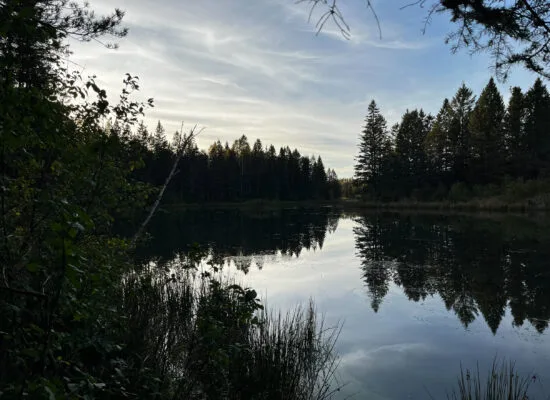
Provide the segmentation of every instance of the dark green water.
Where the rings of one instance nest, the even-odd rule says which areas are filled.
[[[292,209],[253,213],[236,210],[198,210],[158,215],[152,226],[153,239],[142,254],[160,264],[168,264],[197,244],[208,251],[212,259],[267,298],[270,308],[286,309],[313,298],[329,324],[344,323],[337,347],[341,358],[340,376],[347,385],[342,392],[342,398],[354,393],[357,399],[419,399],[442,398],[454,387],[461,366],[474,368],[478,362],[483,373],[496,356],[513,359],[521,372],[535,377],[530,399],[550,399],[550,220],[543,217],[517,217],[501,215],[453,216],[406,214],[343,214],[328,208],[314,210]]]

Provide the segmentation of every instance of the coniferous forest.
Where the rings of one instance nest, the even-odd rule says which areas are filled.
[[[165,195],[166,201],[199,203],[210,202],[229,202],[256,199],[283,200],[316,200],[335,199],[340,197],[340,186],[336,173],[330,168],[326,170],[321,157],[310,157],[302,156],[297,149],[291,150],[288,146],[282,147],[277,152],[273,145],[264,147],[258,138],[252,145],[244,135],[231,144],[216,141],[205,151],[199,150],[194,140],[187,146],[177,165],[178,172],[171,181]],[[128,127],[122,128],[118,124],[110,127],[110,132],[142,160],[133,173],[135,179],[157,187],[162,186],[176,158],[177,147],[176,143],[181,139],[177,132],[172,144],[167,139],[167,134],[159,121],[154,131],[150,134],[143,122],[137,126],[135,133]]]
[[[372,199],[391,201],[406,199],[421,201],[436,201],[445,200],[464,201],[474,196],[481,197],[495,195],[507,190],[519,195],[521,190],[536,192],[548,190],[544,182],[550,175],[550,94],[541,80],[537,79],[531,88],[524,90],[518,87],[512,87],[507,106],[493,79],[491,79],[478,97],[463,83],[451,100],[445,98],[435,118],[421,110],[407,110],[399,123],[390,128],[374,99],[369,105],[364,128],[360,138],[359,153],[356,158],[354,184],[359,186],[358,191]]]

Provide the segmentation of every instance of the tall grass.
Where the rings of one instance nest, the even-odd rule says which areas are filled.
[[[132,275],[126,279],[122,296],[126,330],[133,333],[128,341],[128,351],[137,355],[142,367],[157,372],[163,392],[162,398],[187,399],[277,399],[318,400],[330,399],[337,388],[336,377],[337,359],[333,348],[340,330],[327,327],[318,319],[314,306],[300,307],[284,315],[271,313],[259,307],[253,291],[244,289],[228,281],[219,280],[196,273],[186,272],[179,278],[174,276],[167,278],[153,273]]]
[[[515,364],[504,360],[500,363],[495,359],[487,375],[484,379],[480,376],[479,365],[476,367],[476,371],[472,374],[470,370],[461,368],[461,372],[458,381],[458,386],[448,398],[448,400],[528,400],[528,391],[530,383],[530,378],[525,376],[520,376],[515,369]]]
[[[249,332],[248,341],[251,351],[240,365],[249,365],[246,377],[252,388],[256,387],[263,394],[261,398],[278,399],[284,398],[301,400],[310,399],[329,399],[339,388],[333,385],[338,361],[334,354],[334,346],[339,333],[338,329],[326,328],[323,321],[318,321],[316,310],[311,302],[307,307],[299,307],[285,315],[262,312],[259,326]]]

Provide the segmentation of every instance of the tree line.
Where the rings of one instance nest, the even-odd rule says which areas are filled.
[[[424,113],[423,109],[407,110],[399,123],[388,128],[387,122],[374,100],[369,104],[364,128],[360,137],[359,153],[356,159],[354,181],[362,193],[378,199],[391,201],[406,198],[418,200],[440,200],[466,192],[473,188],[499,186],[510,180],[529,180],[546,179],[550,172],[550,96],[546,87],[539,78],[525,93],[518,87],[513,86],[507,107],[492,77],[477,99],[472,90],[462,83],[452,99],[445,99],[436,117]]]
[[[273,145],[264,147],[259,138],[251,146],[246,135],[242,136],[231,144],[217,140],[205,151],[198,148],[193,137],[178,162],[178,172],[170,182],[165,195],[167,201],[200,203],[207,202],[229,202],[256,199],[289,200],[335,199],[340,197],[341,191],[337,175],[333,169],[326,170],[321,157],[309,157],[301,155],[297,149],[291,150],[289,146],[281,147],[278,152]],[[176,158],[177,143],[189,138],[176,132],[172,142],[167,141],[165,129],[159,121],[154,131],[150,132],[143,122],[139,124],[135,132],[118,124],[108,127],[109,131],[114,138],[128,148],[129,156],[141,158],[141,163],[136,166],[133,176],[137,180],[157,187],[162,186]]]

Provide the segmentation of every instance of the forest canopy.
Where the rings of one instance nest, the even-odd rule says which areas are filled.
[[[335,199],[340,197],[340,187],[337,175],[331,168],[326,169],[320,156],[303,157],[297,149],[291,150],[289,146],[282,147],[277,151],[273,145],[264,146],[259,138],[251,145],[246,136],[242,135],[231,144],[217,140],[206,150],[200,150],[193,137],[178,162],[178,174],[174,176],[167,189],[165,201],[198,203],[211,202],[230,202],[257,199],[282,200],[314,200]],[[110,132],[120,141],[126,143],[130,151],[143,160],[143,164],[132,173],[135,179],[157,187],[162,185],[176,158],[177,144],[180,140],[180,133],[176,133],[171,144],[167,139],[164,127],[159,121],[154,131],[150,133],[147,127],[141,122],[134,133],[129,127],[123,129],[118,125],[110,128]]]

